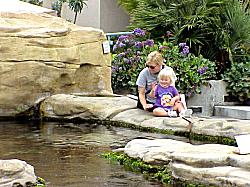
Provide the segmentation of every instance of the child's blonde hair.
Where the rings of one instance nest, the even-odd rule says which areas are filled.
[[[158,52],[158,51],[154,51],[150,53],[147,57],[146,64],[147,64],[151,62],[156,64],[157,65],[162,65],[164,64],[163,60],[164,62],[164,59],[161,54],[161,53]]]
[[[175,82],[174,79],[173,71],[169,69],[163,69],[159,72],[158,79],[159,80],[160,80],[164,78],[169,78],[171,82],[171,84]]]

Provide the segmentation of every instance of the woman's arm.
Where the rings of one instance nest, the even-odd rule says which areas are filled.
[[[144,110],[146,110],[150,108],[152,108],[152,104],[147,104],[145,95],[146,91],[144,87],[138,87],[138,91],[139,93],[138,94],[139,98],[138,98],[140,101],[142,105]]]
[[[146,104],[147,106],[145,94],[146,91],[144,87],[138,87],[138,94],[139,98],[138,98],[140,101],[145,111],[146,108]]]

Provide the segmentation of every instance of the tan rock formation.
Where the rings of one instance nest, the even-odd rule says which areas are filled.
[[[0,16],[0,116],[13,116],[30,108],[37,101],[47,96],[59,93],[83,92],[92,93],[107,92],[112,93],[111,84],[111,54],[103,54],[102,43],[106,38],[102,30],[97,29],[77,26],[57,17],[46,14],[18,13],[1,13]]]

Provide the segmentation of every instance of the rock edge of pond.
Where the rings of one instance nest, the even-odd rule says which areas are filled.
[[[189,119],[192,121],[192,126],[186,121],[179,117],[175,118],[163,117],[154,117],[151,113],[136,108],[136,101],[126,96],[110,95],[90,95],[75,93],[77,94],[59,94],[48,97],[41,101],[36,109],[41,120],[71,122],[85,122],[100,123],[106,125],[120,126],[146,131],[183,136],[193,139],[211,142],[215,142],[212,144],[194,145],[187,143],[170,139],[157,139],[153,140],[141,139],[135,139],[128,143],[123,149],[124,153],[133,158],[139,159],[146,163],[151,164],[167,163],[168,167],[171,171],[174,178],[186,181],[196,182],[200,184],[220,186],[250,186],[250,155],[238,155],[232,152],[236,149],[235,144],[234,136],[241,134],[250,134],[250,120],[245,120],[222,118],[203,118],[193,117]],[[23,114],[29,117],[29,113]]]
[[[118,96],[114,97],[108,96],[101,96],[97,97],[78,94],[58,94],[47,98],[40,104],[40,113],[43,119],[63,121],[81,121],[100,122],[106,125],[113,125],[127,127],[142,130],[170,134],[187,136],[190,138],[199,138],[208,141],[217,142],[213,144],[194,145],[187,143],[170,139],[157,139],[153,140],[141,139],[136,139],[131,141],[125,146],[124,151],[129,157],[140,159],[149,164],[162,163],[168,163],[168,167],[172,172],[173,178],[189,181],[197,182],[205,185],[226,186],[250,186],[250,155],[238,155],[233,152],[236,149],[235,144],[234,136],[241,134],[250,134],[250,124],[249,120],[244,120],[224,118],[201,118],[195,117],[191,118],[192,126],[186,121],[181,118],[155,117],[151,113],[136,108],[136,101],[125,96]]]

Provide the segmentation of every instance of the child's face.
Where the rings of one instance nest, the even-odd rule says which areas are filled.
[[[159,81],[160,85],[164,88],[166,88],[171,85],[172,82],[170,77],[168,76],[166,77],[161,77],[161,79]]]

